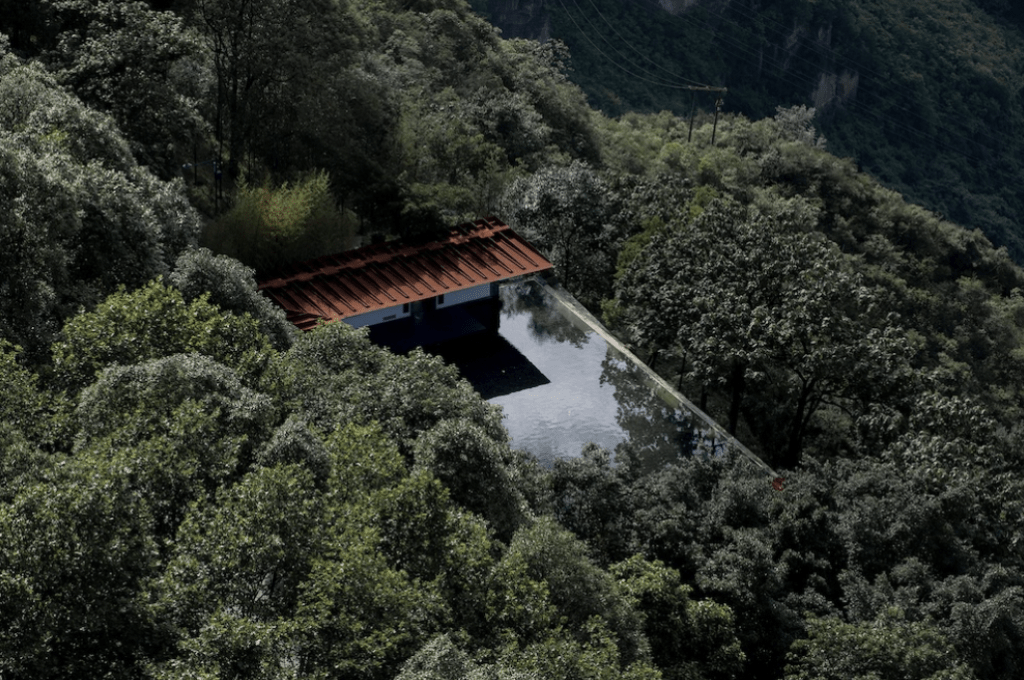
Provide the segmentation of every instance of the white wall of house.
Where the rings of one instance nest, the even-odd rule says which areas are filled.
[[[448,293],[444,294],[443,301],[439,300],[437,305],[438,309],[486,298],[491,296],[491,284],[487,283],[481,285]]]
[[[365,313],[343,319],[346,323],[355,328],[379,324],[411,316],[410,305],[398,305],[392,307]],[[495,293],[496,285],[489,283],[444,294],[443,300],[437,298],[436,307],[441,309],[473,301],[492,297]]]
[[[355,328],[378,324],[410,316],[409,306],[405,305],[398,305],[396,306],[374,311],[343,319],[344,322]]]

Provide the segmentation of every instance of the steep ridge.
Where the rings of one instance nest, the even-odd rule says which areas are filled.
[[[1021,10],[999,0],[958,0],[842,3],[799,0],[632,0],[555,0],[527,3],[493,0],[489,6],[492,21],[510,35],[565,41],[572,53],[573,79],[585,89],[591,104],[610,114],[665,110],[688,116],[692,106],[706,110],[715,106],[712,95],[695,96],[684,86],[699,83],[729,87],[724,108],[755,119],[772,115],[778,106],[807,105],[817,109],[816,123],[836,155],[849,157],[891,188],[965,226],[981,228],[995,244],[1006,247],[1018,262],[1024,261],[1024,240],[1020,223],[1024,204],[1017,187],[1024,185],[1020,132],[1024,127],[1024,37],[1021,32]]]

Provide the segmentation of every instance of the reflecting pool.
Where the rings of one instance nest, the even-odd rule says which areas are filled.
[[[502,306],[497,331],[473,336],[430,349],[455,365],[489,402],[502,406],[513,446],[530,452],[546,465],[563,458],[579,456],[584,446],[592,442],[614,453],[619,446],[628,446],[649,468],[700,452],[713,455],[723,452],[729,438],[705,416],[694,412],[641,364],[614,347],[606,331],[568,296],[533,278],[501,287]]]
[[[636,371],[593,329],[561,308],[539,282],[533,280],[507,286],[502,290],[503,304],[499,334],[528,359],[551,382],[489,400],[503,407],[506,425],[515,447],[529,451],[544,463],[551,464],[555,459],[578,456],[586,444],[592,442],[610,451],[628,441],[644,458],[671,459],[690,449],[691,427],[681,414],[664,402],[640,381]]]

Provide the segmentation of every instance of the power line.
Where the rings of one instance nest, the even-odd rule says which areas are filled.
[[[698,22],[687,14],[679,16],[668,13],[676,21],[685,21],[698,30],[703,32],[710,33],[713,39],[718,39],[727,44],[732,51],[741,53],[746,55],[755,61],[760,61],[761,54],[751,50],[750,46],[734,39],[729,34],[718,34],[710,30],[711,28],[707,22]],[[803,87],[804,83],[795,80],[788,74],[779,77],[792,86],[799,87]],[[647,0],[653,5],[657,7],[659,11],[664,12],[653,0]],[[806,81],[806,85],[812,85],[811,81]]]
[[[692,134],[697,92],[713,92],[722,95],[727,92],[727,88],[707,85],[675,74],[669,71],[673,77],[695,84],[688,85],[673,85],[661,83],[638,76],[629,71],[613,60],[591,39],[560,0],[562,7],[573,23],[580,31],[590,44],[606,59],[616,66],[634,77],[666,87],[691,91],[693,95],[689,120],[688,144],[692,139]],[[668,70],[655,63],[638,50],[627,40],[621,36],[599,10],[594,0],[590,0],[591,4],[615,35],[621,39],[632,49],[645,59],[663,70]],[[712,146],[715,142],[718,120],[724,101],[721,97],[717,97],[715,103],[714,123],[711,140]],[[606,36],[602,34],[602,38],[617,54],[622,55]],[[582,16],[587,17],[579,5],[577,0],[572,0]],[[639,66],[640,70],[649,75],[659,77],[647,70],[643,66]],[[633,66],[637,66],[634,62],[624,59]],[[594,23],[587,18],[588,23],[594,27]]]
[[[622,40],[626,43],[628,47],[657,68],[666,72],[674,77],[697,86],[709,87],[706,84],[678,75],[653,60],[646,54],[635,47],[630,40],[623,37],[608,20],[600,10],[594,0],[588,0],[594,9],[601,18],[608,26],[614,35]]]
[[[578,12],[609,47],[621,58],[621,62],[609,55],[591,36],[565,4],[563,0],[558,0],[562,9],[587,43],[601,56],[617,68],[638,81],[664,88],[680,90],[725,92],[725,88],[717,88],[705,85],[679,85],[665,82],[664,77],[654,73],[623,55],[603,32],[599,31],[577,0],[573,0]],[[869,106],[855,97],[843,103],[844,107],[860,112],[873,118],[924,143],[935,145],[976,162],[982,161],[977,156],[909,125],[903,120]],[[762,62],[762,54],[751,50],[749,45],[736,39],[728,32],[714,31],[707,21],[700,21],[688,13],[677,15],[668,13],[676,23],[685,23],[723,43],[733,52],[745,55],[750,61]],[[784,71],[772,75],[778,80],[799,91],[817,88],[817,81]],[[591,5],[616,36],[632,50],[643,56],[633,45],[631,41],[616,30],[609,20],[601,13],[594,0],[590,0]],[[975,144],[972,140],[946,125],[940,125],[939,129],[948,136],[958,138],[968,144]],[[675,78],[693,83],[698,82],[677,75],[645,56],[646,61],[669,73]],[[820,71],[820,65],[799,54],[793,54],[794,58]],[[743,28],[738,22],[719,13],[715,13],[721,20],[739,28]],[[893,101],[871,91],[870,95],[880,103],[884,102],[893,105]],[[917,115],[896,102],[894,105],[912,115]],[[720,102],[716,102],[716,116],[720,109]],[[622,62],[628,63],[631,68],[624,67]],[[693,114],[693,103],[691,109],[691,123]],[[659,13],[665,11],[658,6]],[[768,18],[777,26],[782,26]]]
[[[853,98],[844,105],[862,110],[877,118],[883,119],[895,127],[927,143],[935,143],[955,153],[976,161],[981,160],[976,156],[925,133],[890,115],[869,109],[863,102]],[[917,117],[918,113],[898,103],[894,103],[892,97],[887,98],[875,90],[860,87],[857,89],[880,101],[892,105],[910,115]],[[855,66],[855,70],[875,74],[884,87],[884,77],[876,71],[851,59],[838,57],[833,49],[825,47],[831,57],[837,60],[844,60]],[[716,33],[715,37],[731,44],[734,49],[753,58],[761,57],[750,51],[749,47],[737,41],[728,34]],[[707,22],[702,22],[698,25],[697,20],[686,13],[679,15],[668,13],[675,21],[685,21],[699,30],[712,28]],[[938,127],[949,136],[960,138],[964,143],[974,146],[977,142],[954,129],[945,122]],[[704,10],[738,28],[744,28],[739,23],[720,12]],[[794,52],[793,57],[818,70],[822,67],[803,56]],[[792,86],[796,85],[795,81],[780,74],[774,77]],[[987,147],[997,143],[996,139],[988,135],[983,135]],[[754,21],[762,18],[735,10]],[[769,21],[780,27],[783,25],[765,16],[764,21]],[[660,10],[664,11],[652,0],[645,0]],[[776,34],[780,36],[788,35],[777,29]],[[815,87],[816,83],[807,80],[808,86]]]
[[[628,75],[640,81],[668,89],[689,90],[696,88],[707,88],[712,87],[703,84],[693,85],[682,85],[665,82],[662,77],[650,72],[642,66],[637,65],[612,46],[616,53],[627,63],[631,66],[638,69],[643,75],[637,73],[624,66],[618,61],[607,54],[591,37],[578,22],[573,14],[566,6],[562,0],[557,0],[565,14],[583,37],[597,52],[614,66]],[[577,3],[581,16],[586,16]],[[681,80],[689,80],[681,77],[675,76]],[[609,42],[605,36],[604,41]],[[691,79],[691,83],[697,83]]]
[[[871,108],[865,103],[857,99],[852,99],[842,103],[845,107],[863,112],[927,144],[937,145],[954,153],[976,162],[982,162],[979,157],[922,131],[891,115]],[[753,62],[761,62],[762,55],[751,50],[750,46],[739,41],[726,32],[715,31],[707,21],[699,21],[688,12],[680,15],[667,13],[676,23],[685,23],[723,43],[733,52],[745,55]],[[773,74],[774,78],[799,91],[807,88],[812,90],[818,86],[817,81],[783,71]],[[875,91],[864,88],[857,88],[880,103],[885,103],[898,108],[913,116],[920,115]],[[938,125],[939,130],[948,136],[958,138],[966,144],[977,146],[976,142],[943,122]],[[821,66],[798,54],[793,54],[794,58],[820,71]],[[735,26],[742,28],[737,22],[719,13],[714,15]],[[645,0],[660,12],[665,12],[654,0]],[[983,136],[987,142],[996,142],[989,135]]]

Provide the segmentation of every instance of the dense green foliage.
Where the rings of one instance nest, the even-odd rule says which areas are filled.
[[[339,252],[346,249],[350,221],[337,209],[326,172],[319,171],[292,184],[286,183],[280,186],[251,186],[243,182],[237,189],[232,207],[205,231],[204,240],[213,249],[230,257],[250,262],[264,270],[290,262],[305,260],[324,253]]]
[[[3,505],[0,509],[3,672],[12,677],[68,677],[101,673],[110,677],[267,676],[392,677],[415,651],[421,660],[438,635],[458,634],[452,653],[538,677],[657,677],[644,629],[643,596],[650,588],[676,589],[671,605],[683,614],[695,605],[673,572],[655,571],[638,557],[615,578],[592,561],[584,544],[550,520],[534,520],[519,488],[530,476],[510,451],[496,412],[438,359],[420,353],[397,358],[341,323],[307,333],[282,354],[272,350],[250,316],[217,316],[203,297],[186,305],[177,291],[156,283],[132,293],[117,292],[95,311],[70,320],[53,352],[60,383],[85,387],[64,401],[15,364],[12,348],[4,349]],[[695,662],[739,663],[727,607],[690,625],[707,640],[694,652]]]
[[[169,273],[178,252],[198,239],[199,218],[176,186],[159,180],[137,164],[124,137],[111,120],[60,89],[53,77],[36,64],[22,64],[0,43],[0,134],[0,221],[4,226],[0,259],[0,335],[22,345],[32,354],[42,353],[64,319],[82,305],[94,305],[119,284],[137,286],[158,275]]]
[[[681,88],[694,82],[728,87],[724,108],[756,119],[771,115],[777,106],[805,105],[818,107],[818,121],[836,155],[851,157],[889,187],[959,223],[980,229],[998,245],[1006,245],[1017,262],[1024,262],[1024,236],[1019,217],[1023,208],[1018,187],[1024,184],[1024,168],[1021,164],[1024,88],[1024,22],[1019,3],[999,0],[861,0],[855,3],[805,0],[769,0],[634,2],[619,0],[560,1],[534,4],[535,22],[572,49],[573,80],[582,86],[593,104],[611,116],[638,110],[689,115],[692,106],[712,112],[716,94],[690,92]],[[493,15],[514,15],[503,0],[489,0]]]
[[[566,78],[564,46],[504,40],[462,2],[341,0],[48,0],[1,2],[0,123],[0,675],[6,678],[667,678],[1017,678],[1024,667],[1024,391],[1024,272],[985,238],[912,204],[827,151],[812,109],[788,108],[755,122],[732,114],[690,122],[668,113],[603,117]],[[592,446],[548,469],[511,446],[498,411],[439,359],[419,351],[396,357],[341,323],[299,335],[257,289],[251,270],[336,247],[359,224],[363,234],[420,233],[495,208],[554,259],[565,284],[654,366],[779,471],[775,484],[743,459],[694,457],[655,469],[641,464],[645,432],[613,453]],[[802,21],[841,20],[846,9],[815,2]],[[1020,25],[1012,5],[989,0],[984,7]]]

